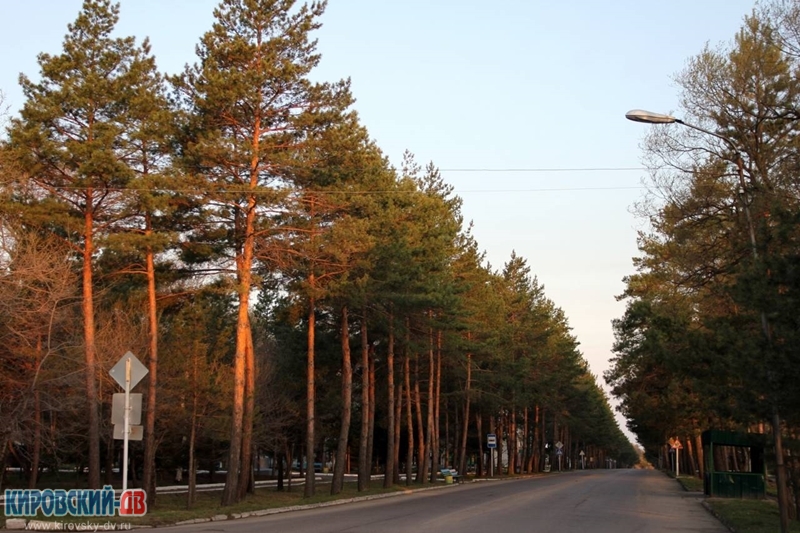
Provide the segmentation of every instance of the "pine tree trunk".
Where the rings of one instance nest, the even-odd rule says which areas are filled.
[[[772,420],[773,439],[775,451],[776,467],[776,480],[781,528],[781,533],[788,533],[789,511],[788,507],[789,503],[784,453],[783,448],[782,423],[780,415],[777,407],[773,406]]]
[[[433,474],[436,466],[431,463],[437,458],[431,456],[433,452],[434,426],[435,398],[434,394],[435,380],[435,361],[433,343],[433,328],[429,327],[428,377],[427,399],[426,434],[424,449],[424,463],[422,467],[421,479],[424,481],[428,476],[429,473]],[[429,311],[429,319],[433,313]],[[431,482],[435,481],[435,475],[431,480]]]
[[[252,436],[252,416],[247,428],[245,428],[245,403],[250,401],[246,398],[248,383],[252,378],[247,375],[253,369],[252,338],[249,317],[249,302],[252,284],[252,270],[255,242],[255,225],[257,198],[254,189],[258,186],[259,174],[259,144],[262,131],[261,118],[257,115],[253,126],[252,137],[252,154],[249,171],[249,192],[243,227],[236,229],[242,239],[241,249],[236,254],[236,268],[238,287],[238,307],[236,337],[236,346],[234,360],[234,396],[232,409],[231,434],[226,480],[223,492],[222,505],[226,506],[237,502],[241,498],[239,477],[241,469],[246,478],[249,465],[243,466],[242,448],[246,434],[249,440]],[[248,449],[244,454],[249,458],[251,445],[247,442]],[[310,283],[313,291],[313,276]],[[310,489],[313,493],[313,478]],[[310,349],[310,358],[314,354]],[[313,315],[313,298],[311,307]],[[310,329],[314,324],[309,324]]]
[[[437,333],[436,365],[435,382],[435,408],[433,424],[434,430],[434,436],[432,457],[435,465],[440,465],[442,456],[441,435],[441,383],[442,355],[441,351],[442,347],[442,333],[440,329]],[[447,454],[447,448],[445,445],[444,453]],[[434,476],[437,474],[434,471]]]
[[[533,420],[531,424],[531,432],[530,441],[531,451],[528,460],[528,473],[539,473],[539,452],[538,454],[539,446],[538,434],[539,416],[539,406],[535,404],[534,411]]]
[[[104,484],[109,485],[113,485],[113,471],[114,455],[115,449],[113,435],[113,427],[108,429],[108,434],[106,442],[106,450],[104,474]],[[122,460],[122,456],[120,456],[120,460]]]
[[[306,435],[306,464],[304,497],[308,498],[315,494],[315,479],[313,466],[314,462],[315,427],[315,322],[316,314],[314,293],[315,287],[315,277],[313,273],[309,276],[311,296],[309,298],[308,327],[307,370],[307,412]]]
[[[247,493],[252,481],[253,473],[252,460],[255,401],[255,361],[252,337],[252,328],[248,316],[245,358],[245,385],[242,440],[242,447],[238,493],[239,500],[243,499]]]
[[[244,302],[245,296],[240,293],[237,329],[236,351],[234,358],[233,402],[232,409],[230,442],[227,460],[227,469],[225,485],[223,490],[222,505],[227,506],[236,503],[238,494],[238,484],[241,455],[245,385],[245,346],[244,337],[246,330],[246,318],[247,306]]]
[[[478,446],[479,450],[478,457],[478,464],[476,470],[479,477],[485,476],[486,470],[486,466],[484,463],[484,450],[482,428],[482,417],[480,413],[476,411],[475,415],[476,423],[476,429],[478,436]]]
[[[376,383],[375,368],[375,355],[372,347],[370,347],[369,362],[369,417],[367,443],[367,460],[369,481],[371,480],[374,440],[375,410],[375,387]]]
[[[423,467],[426,463],[425,450],[425,434],[422,415],[422,407],[419,380],[419,355],[415,354],[414,388],[416,420],[417,426],[417,470],[416,483],[424,483],[424,478]]]
[[[512,406],[509,414],[508,429],[508,472],[510,476],[516,474],[517,454],[516,414],[516,408]]]
[[[502,476],[503,474],[503,455],[504,441],[503,436],[505,431],[504,422],[505,422],[504,417],[501,413],[496,420],[496,429],[494,432],[496,435],[497,446],[496,451],[496,462],[497,466],[494,474]]]
[[[470,412],[470,398],[471,376],[471,367],[472,355],[467,353],[467,373],[465,387],[464,415],[463,419],[464,421],[462,429],[459,457],[458,472],[463,476],[466,472],[466,452]],[[471,334],[468,334],[468,338],[471,342]],[[483,449],[478,449],[481,454]]]
[[[198,418],[198,403],[199,399],[198,384],[197,360],[198,354],[196,348],[192,352],[192,405],[190,426],[189,449],[189,460],[188,464],[189,468],[188,477],[187,509],[191,509],[196,501],[196,491],[197,461],[195,454]]]
[[[702,439],[701,434],[698,433],[695,437],[695,447],[697,451],[698,465],[699,475],[700,479],[704,479],[705,466],[704,461],[704,450],[702,446]]]
[[[396,433],[395,422],[395,394],[394,371],[394,333],[393,314],[390,309],[389,318],[388,344],[387,363],[387,399],[388,403],[387,408],[387,425],[388,431],[387,442],[386,465],[384,479],[384,487],[389,489],[395,480],[395,467],[396,463],[395,459],[396,449],[395,437]]]
[[[292,477],[293,451],[293,446],[290,447],[287,443],[286,448],[286,453],[287,475],[287,490],[291,492],[292,486]]]
[[[697,467],[697,463],[691,438],[685,438],[687,454],[689,466],[689,470],[686,471],[686,474],[690,474],[696,477]]]
[[[523,435],[524,437],[523,444],[521,469],[526,473],[530,473],[529,463],[530,451],[529,419],[529,410],[526,405],[523,411]]]
[[[489,433],[496,435],[496,447],[493,449],[489,449],[488,474],[490,477],[494,477],[497,473],[495,467],[496,461],[495,457],[497,453],[499,453],[501,449],[502,435],[499,434],[497,425],[494,416],[489,416]]]
[[[33,447],[31,459],[31,469],[29,479],[29,489],[35,489],[37,484],[41,450],[41,436],[42,432],[41,407],[41,402],[40,393],[37,386],[34,384],[35,389],[34,394],[34,432]],[[41,336],[37,336],[36,355],[36,367],[38,370],[42,357],[42,340]]]
[[[406,485],[411,485],[413,474],[414,439],[414,428],[412,410],[412,398],[410,382],[410,358],[408,352],[408,338],[406,342],[404,358],[404,380],[406,411],[406,423],[408,436],[408,440],[406,458]]]
[[[400,447],[401,435],[404,389],[398,366],[398,383],[395,388],[396,393],[394,421],[394,469],[394,483],[399,485],[401,481],[400,474]]]
[[[539,446],[539,450],[540,459],[539,457],[538,467],[537,471],[541,471],[543,468],[545,457],[545,453],[547,440],[546,431],[546,410],[543,408],[541,408],[541,422]]]
[[[100,444],[99,401],[97,389],[97,369],[95,339],[95,331],[93,297],[93,281],[92,258],[94,252],[93,241],[93,212],[89,206],[93,206],[93,189],[86,189],[86,207],[85,215],[82,279],[82,308],[84,323],[85,375],[87,407],[89,428],[88,429],[89,448],[88,467],[88,489],[100,489]]]
[[[158,329],[156,299],[156,284],[155,279],[154,256],[152,249],[148,247],[146,253],[146,271],[148,291],[148,342],[149,346],[148,369],[148,384],[146,404],[144,455],[143,476],[143,487],[148,496],[148,505],[155,505],[156,499],[155,459],[156,445],[155,431],[157,388],[158,356]],[[153,233],[150,227],[150,214],[146,218],[147,228],[145,232],[148,237]]]
[[[351,421],[352,401],[352,369],[349,330],[348,309],[346,305],[341,308],[341,328],[342,374],[342,400],[341,423],[331,488],[331,494],[335,495],[342,491],[346,464],[346,455]]]
[[[284,474],[285,476],[284,466],[285,454],[283,453],[275,452],[275,460],[277,463],[278,470],[277,477],[277,483],[276,490],[280,492],[284,491]]]
[[[370,466],[368,455],[369,419],[369,402],[370,398],[369,389],[370,385],[369,374],[369,351],[366,310],[362,310],[362,316],[360,332],[361,336],[361,384],[362,388],[361,401],[361,424],[359,454],[358,479],[358,492],[369,489]]]

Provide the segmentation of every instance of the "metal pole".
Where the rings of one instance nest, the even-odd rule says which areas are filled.
[[[125,368],[125,396],[124,419],[123,452],[122,479],[122,489],[123,491],[127,490],[128,472],[129,435],[130,425],[130,405],[131,359],[127,357]]]

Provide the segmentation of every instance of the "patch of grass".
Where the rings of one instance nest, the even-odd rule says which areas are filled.
[[[679,476],[677,479],[686,491],[693,492],[702,492],[704,489],[703,484],[703,480],[698,478],[694,476]]]
[[[285,490],[280,492],[273,487],[256,489],[255,494],[248,495],[241,503],[222,508],[221,503],[222,491],[198,492],[192,509],[186,509],[187,494],[158,494],[156,506],[148,506],[147,514],[142,517],[117,516],[111,517],[75,517],[51,518],[40,514],[36,519],[48,521],[71,522],[96,522],[129,523],[135,526],[161,526],[173,524],[177,522],[202,518],[210,518],[216,515],[233,515],[261,510],[312,504],[344,499],[404,491],[410,488],[420,488],[420,485],[404,486],[396,486],[386,489],[382,488],[382,482],[372,482],[373,488],[358,493],[357,483],[345,483],[341,493],[334,496],[330,495],[330,484],[316,483],[315,497],[303,498],[304,485],[293,486],[291,492]]]
[[[771,500],[748,500],[732,499],[710,498],[707,503],[722,521],[738,533],[774,533],[780,530],[780,519],[777,503]],[[793,533],[800,533],[800,522],[791,521],[789,531]]]

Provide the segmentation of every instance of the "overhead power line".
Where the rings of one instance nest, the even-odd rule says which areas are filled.
[[[623,171],[638,171],[649,170],[645,167],[587,167],[583,168],[446,168],[438,169],[442,172],[515,172],[519,173],[550,172],[600,172]]]

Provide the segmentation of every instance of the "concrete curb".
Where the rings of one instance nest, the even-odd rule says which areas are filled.
[[[388,493],[358,497],[349,498],[311,504],[297,505],[293,506],[259,510],[228,515],[218,515],[210,519],[208,518],[196,519],[178,522],[170,525],[158,526],[159,527],[169,527],[194,524],[199,523],[220,520],[230,520],[264,516],[327,507],[342,505],[352,503],[404,496],[415,493],[434,490],[440,490],[452,487],[459,486],[456,484],[409,489]]]
[[[427,487],[407,488],[394,492],[335,500],[312,504],[298,505],[230,514],[220,514],[209,517],[192,519],[158,526],[144,525],[132,525],[130,529],[159,528],[165,528],[177,526],[188,525],[263,516],[346,504],[402,496],[420,492],[445,489],[458,486],[458,484],[440,485]],[[39,530],[43,531],[50,530],[47,525],[57,523],[39,520],[29,520],[22,518],[8,518],[5,524],[4,530]]]
[[[710,506],[706,500],[701,502],[704,508],[713,516],[725,527],[733,533],[736,533],[736,530],[721,516]]]

